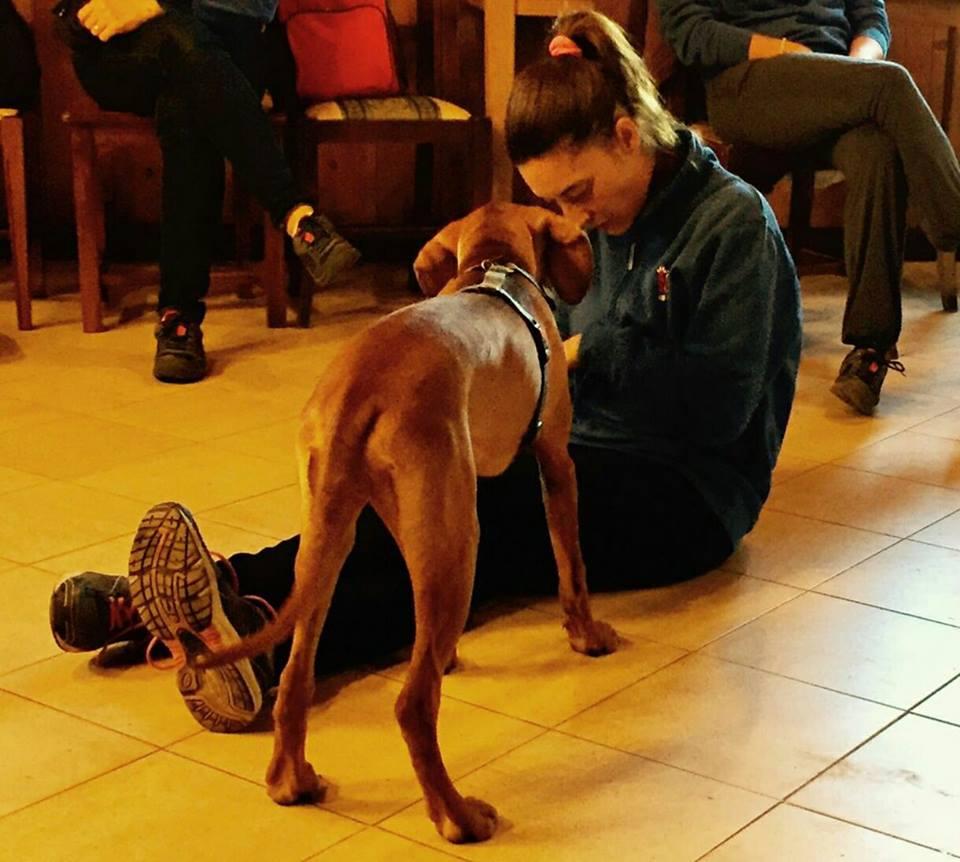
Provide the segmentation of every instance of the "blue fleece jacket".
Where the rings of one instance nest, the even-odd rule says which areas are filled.
[[[698,66],[709,74],[747,60],[750,37],[755,33],[800,42],[818,53],[847,54],[853,37],[864,35],[876,40],[886,53],[890,43],[890,30],[883,0],[810,0],[806,2],[784,2],[780,0],[657,0],[661,18],[661,28],[664,36],[684,65]]]
[[[799,287],[794,266],[769,206],[757,191],[721,167],[713,153],[686,130],[681,132],[682,167],[668,183],[653,194],[625,236],[614,237],[597,231],[591,235],[596,261],[593,285],[581,305],[561,308],[558,318],[564,335],[582,333],[578,366],[570,378],[574,405],[573,442],[633,453],[675,466],[692,483],[719,518],[734,545],[751,529],[770,490],[771,474],[784,436],[794,394],[801,339]]]

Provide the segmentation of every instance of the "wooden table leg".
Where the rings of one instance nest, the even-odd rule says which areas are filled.
[[[104,331],[100,290],[100,244],[98,236],[101,229],[102,207],[95,169],[95,147],[93,130],[85,127],[71,128],[71,145],[73,168],[74,197],[78,250],[78,271],[83,327],[85,333]]]
[[[26,183],[23,119],[19,117],[4,117],[0,123],[0,132],[2,143],[4,178],[7,195],[9,228],[13,262],[18,328],[22,330],[32,330],[31,298],[30,293]]]
[[[952,251],[948,252],[939,251],[937,257],[938,279],[943,309],[948,312],[958,312],[958,297],[956,253]]]
[[[513,196],[513,168],[507,152],[505,136],[505,114],[514,77],[515,64],[516,0],[488,0],[484,4],[485,102],[485,109],[492,122],[492,201],[510,201]]]

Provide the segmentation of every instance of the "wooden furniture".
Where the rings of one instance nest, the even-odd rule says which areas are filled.
[[[399,21],[400,53],[404,61],[410,96],[388,99],[341,100],[308,106],[296,129],[302,159],[310,166],[321,210],[329,211],[338,229],[349,239],[360,242],[423,243],[445,224],[489,200],[491,122],[484,116],[472,116],[457,104],[466,88],[464,76],[471,73],[460,61],[458,28],[461,0],[417,0],[415,15]],[[345,159],[372,150],[397,156],[393,165],[383,165],[378,177],[378,187],[362,189],[364,198],[375,208],[393,193],[402,177],[403,154],[397,150],[414,150],[412,207],[402,212],[402,224],[397,224],[395,212],[390,223],[378,223],[376,211],[367,223],[342,221],[335,205],[328,209],[333,185],[352,179],[327,170],[341,154]],[[308,325],[312,288],[302,280],[299,323]],[[357,211],[356,201],[347,211]]]
[[[104,200],[98,169],[98,145],[123,138],[156,141],[153,121],[130,114],[107,112],[94,109],[80,109],[64,113],[62,120],[69,127],[73,174],[73,184],[76,224],[79,283],[83,330],[88,333],[104,331],[102,303],[103,288],[112,280],[128,283],[156,278],[157,267],[137,267],[114,276],[105,265],[104,250],[106,240]],[[266,293],[268,327],[283,326],[286,322],[286,285],[283,236],[264,214],[264,258],[261,266],[256,267],[241,259],[233,267],[215,267],[211,273],[212,286],[238,289],[259,279]],[[236,220],[239,228],[246,220],[242,212]],[[242,249],[246,245],[241,237],[237,246]],[[235,201],[245,200],[235,195]]]
[[[4,188],[8,227],[0,232],[9,237],[12,254],[18,328],[22,330],[32,329],[27,208],[24,120],[18,112],[0,108],[0,147],[2,155]]]

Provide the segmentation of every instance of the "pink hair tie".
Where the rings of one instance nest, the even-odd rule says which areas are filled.
[[[579,57],[583,56],[582,49],[569,37],[565,35],[557,35],[550,42],[548,48],[549,55],[552,57],[558,57],[567,55]]]

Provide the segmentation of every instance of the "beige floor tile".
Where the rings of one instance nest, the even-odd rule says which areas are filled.
[[[797,590],[773,583],[719,570],[680,584],[656,589],[596,595],[592,596],[594,615],[606,620],[628,637],[638,637],[687,650],[694,650],[793,598],[799,594]],[[534,605],[538,609],[560,614],[557,600],[546,600]]]
[[[127,572],[131,545],[138,520],[130,524],[129,534],[94,545],[41,561],[35,564],[35,568],[57,573],[63,576],[88,570],[122,575]],[[275,543],[274,539],[221,524],[198,516],[197,521],[204,541],[211,551],[226,555],[255,552]]]
[[[375,828],[370,828],[350,837],[306,862],[447,862],[451,859],[462,858],[451,853],[443,852]],[[457,849],[452,845],[448,845],[451,852]]]
[[[148,504],[164,500],[178,500],[193,509],[204,510],[252,497],[296,483],[297,479],[294,468],[263,459],[225,451],[211,444],[201,443],[172,450],[139,462],[96,472],[77,480],[78,484],[136,499]]]
[[[960,629],[954,628],[850,602],[809,593],[772,612],[709,646],[706,651],[715,656],[901,708],[908,708],[960,671]]]
[[[0,760],[3,764],[4,779],[0,786],[0,817],[148,754],[154,749],[141,742],[10,694],[0,690]],[[4,835],[3,852],[11,852],[7,829],[10,820],[0,820],[0,834]],[[7,858],[35,858],[29,854]]]
[[[905,540],[819,586],[816,591],[826,594],[836,596],[953,625],[960,627],[960,551]]]
[[[501,825],[488,844],[457,846],[457,854],[471,860],[495,859],[499,862],[529,862],[533,859],[576,862],[642,859],[646,862],[676,862],[695,859],[769,807],[773,800],[659,764],[552,732],[483,767],[459,783],[461,792],[487,801],[499,810]],[[384,828],[440,848],[444,846],[420,803],[383,823]]]
[[[110,354],[94,348],[98,338],[83,340],[68,334],[66,343],[70,345],[70,356],[51,356],[47,363],[39,363],[36,376],[0,384],[0,398],[11,398],[58,410],[95,416],[104,411],[151,398],[156,394],[159,385],[150,372],[153,348],[148,344],[144,344],[143,355],[135,365],[122,356],[119,361],[110,362]],[[89,343],[90,349],[83,349]]]
[[[0,466],[0,494],[7,492],[29,487],[42,483],[47,480],[44,476],[15,470]]]
[[[2,495],[0,499],[5,515],[0,521],[0,547],[6,557],[20,563],[30,563],[63,553],[76,548],[85,547],[128,532],[139,520],[144,510],[141,503],[92,489],[86,489],[60,482],[47,482],[40,485]]]
[[[960,489],[960,440],[950,440],[909,431],[904,431],[884,440],[858,450],[837,463],[860,470],[921,482],[947,488]]]
[[[250,430],[272,423],[285,417],[276,401],[235,392],[225,386],[218,387],[214,396],[205,386],[191,387],[161,387],[155,396],[145,401],[103,412],[105,420],[152,430],[195,441],[202,441]],[[287,414],[292,417],[298,415],[302,405],[291,404]]]
[[[281,539],[286,539],[300,532],[300,493],[297,484],[286,487],[245,500],[208,510],[203,513],[206,520],[223,524],[254,533]]]
[[[185,444],[183,439],[147,430],[105,421],[95,417],[75,416],[65,423],[50,423],[34,428],[20,428],[0,433],[0,465],[54,479],[69,480],[122,465],[132,469],[152,462],[158,454]]]
[[[217,439],[213,444],[228,451],[264,458],[283,464],[296,465],[295,449],[296,437],[300,425],[299,418],[271,424],[264,427],[225,436]]]
[[[935,851],[789,805],[780,805],[704,858],[703,862],[767,862],[787,858],[793,862],[826,862],[831,859],[849,862],[942,862],[943,856]]]
[[[499,617],[465,634],[458,645],[459,668],[444,678],[442,691],[445,695],[511,716],[551,727],[684,655],[684,651],[622,632],[628,639],[616,653],[594,659],[574,652],[570,647],[559,619],[529,610],[519,610]],[[406,676],[407,664],[402,664],[385,671],[386,675],[401,682]]]
[[[858,449],[948,412],[957,407],[957,399],[932,396],[888,378],[880,404],[874,416],[868,417],[856,414],[828,390],[843,353],[838,353],[833,371],[829,379],[811,375],[808,362],[802,366],[798,383],[798,389],[782,451],[783,456],[824,462],[843,457]]]
[[[739,666],[701,655],[692,655],[657,672],[559,726],[558,730],[763,794],[783,798],[898,716],[899,711],[753,669]]]
[[[960,550],[960,512],[957,512],[915,533],[911,538],[915,540]]]
[[[911,430],[916,433],[960,441],[960,409],[956,409],[917,425]]]
[[[782,454],[778,459],[772,478],[773,484],[777,484],[795,476],[799,475],[821,465],[822,462],[801,457],[797,457],[787,454]]]
[[[314,768],[334,785],[332,797],[323,807],[371,825],[398,811],[422,796],[394,715],[394,704],[402,686],[381,676],[371,675],[350,682],[343,677],[328,680],[323,694],[332,696],[336,686],[347,684],[331,698],[313,708],[309,717],[307,756]],[[440,710],[439,729],[440,747],[453,780],[542,733],[539,727],[444,697]],[[226,735],[203,733],[177,744],[170,750],[261,784],[272,752],[272,732]]]
[[[0,821],[8,858],[45,862],[103,862],[104,858],[157,862],[201,857],[210,862],[232,862],[263,859],[272,862],[298,862],[358,831],[361,826],[313,806],[281,807],[273,804],[255,785],[160,751],[153,755]]]
[[[960,854],[960,772],[957,768],[957,753],[960,749],[960,727],[914,716],[906,716],[802,790],[791,800],[798,804],[845,820],[955,854]]]
[[[761,513],[758,523],[745,538],[733,556],[723,564],[726,569],[804,589],[809,589],[894,543],[892,537],[767,509]]]
[[[48,620],[50,594],[59,578],[34,568],[17,568],[0,573],[0,590],[5,597],[0,607],[0,676],[9,671],[57,654],[59,650],[52,637]],[[0,677],[0,688],[4,684]]]
[[[960,509],[960,492],[856,470],[828,465],[808,472],[773,488],[768,504],[771,509],[895,536],[905,537]],[[884,500],[884,506],[878,506],[878,500]]]
[[[183,703],[176,686],[175,675],[172,671],[161,672],[144,665],[126,668],[104,669],[90,663],[94,653],[61,655],[0,677],[0,688],[10,691],[69,714],[158,746],[164,746],[193,734],[201,730]]]
[[[960,725],[960,680],[955,680],[936,693],[930,698],[917,706],[914,712],[921,715]]]
[[[26,401],[7,398],[0,398],[0,433],[23,427],[36,428],[44,424],[68,422],[74,415],[48,408]]]

